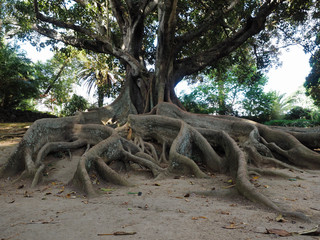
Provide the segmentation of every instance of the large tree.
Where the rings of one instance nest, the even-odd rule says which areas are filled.
[[[35,122],[22,139],[17,150],[1,169],[1,176],[12,172],[23,171],[22,176],[33,176],[33,186],[38,182],[47,164],[44,160],[50,152],[87,146],[87,151],[82,155],[73,179],[88,195],[95,195],[95,190],[88,173],[95,169],[103,179],[122,185],[133,184],[110,167],[110,162],[124,162],[127,167],[132,162],[150,170],[156,178],[175,172],[189,173],[197,177],[206,177],[208,171],[229,173],[240,193],[254,201],[258,201],[279,212],[287,211],[256,190],[249,180],[248,172],[262,173],[271,173],[261,168],[264,164],[287,168],[298,171],[302,168],[320,168],[320,155],[310,149],[319,147],[319,135],[310,129],[311,134],[294,130],[274,130],[262,125],[228,116],[195,115],[183,111],[173,88],[186,76],[194,76],[200,72],[214,67],[225,57],[238,57],[233,53],[237,49],[242,48],[255,56],[259,65],[263,67],[271,61],[270,53],[277,52],[270,38],[284,39],[289,43],[296,42],[295,31],[302,30],[307,38],[312,37],[312,30],[308,33],[308,24],[301,24],[313,17],[312,25],[316,23],[316,14],[312,15],[318,8],[318,1],[284,0],[247,1],[203,0],[196,1],[184,0],[114,0],[104,1],[94,0],[54,1],[40,0],[8,1],[4,5],[7,16],[5,24],[6,29],[19,36],[29,38],[36,43],[38,39],[31,38],[35,32],[49,38],[51,43],[60,42],[79,48],[107,54],[125,68],[126,74],[125,84],[119,97],[109,106],[73,117],[51,120],[46,119]],[[287,213],[294,215],[304,217],[298,213]],[[198,166],[207,166],[205,171]],[[111,123],[109,126],[100,123]]]

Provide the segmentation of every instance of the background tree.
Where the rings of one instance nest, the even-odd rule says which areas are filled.
[[[88,87],[88,93],[90,93],[93,88],[96,87],[96,93],[98,100],[98,107],[103,107],[104,100],[105,96],[109,98],[118,96],[120,89],[122,85],[124,76],[123,75],[124,71],[121,67],[114,59],[102,54],[98,54],[93,52],[92,51],[88,53],[82,50],[77,56],[78,63],[74,63],[77,69],[77,81],[80,83],[86,83]]]
[[[306,94],[310,96],[314,100],[314,104],[318,106],[320,106],[320,56],[320,49],[319,49],[311,56],[310,61],[311,71],[307,77],[306,78],[306,82],[305,80],[304,86],[306,89]],[[319,33],[316,40],[316,45],[317,43],[320,47],[320,36]]]
[[[24,54],[18,51],[18,47],[11,47],[5,44],[4,44],[1,39],[0,44],[0,108],[12,109],[16,108],[23,100],[39,97],[38,83],[34,77],[34,68],[30,60],[26,58]]]
[[[83,111],[87,110],[89,106],[89,104],[87,100],[81,96],[79,96],[75,94],[73,94],[72,98],[66,103],[62,112],[63,115],[67,116],[71,116],[75,114],[76,112]]]
[[[263,74],[258,71],[254,65],[254,62],[250,64],[246,61],[232,66],[227,70],[222,71],[222,66],[219,73],[213,69],[191,93],[182,97],[182,102],[188,111],[199,113],[206,113],[228,115],[233,115],[245,117],[258,121],[265,121],[270,119],[275,99],[274,93],[264,93],[264,87],[267,81]]]

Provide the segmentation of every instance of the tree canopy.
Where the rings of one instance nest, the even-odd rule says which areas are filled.
[[[3,21],[7,32],[29,40],[39,46],[60,42],[79,48],[106,54],[115,61],[126,69],[126,83],[123,92],[128,91],[124,96],[129,96],[126,102],[131,101],[135,109],[129,111],[136,111],[140,113],[148,111],[159,102],[167,101],[179,104],[173,89],[183,78],[214,67],[226,56],[237,58],[233,53],[239,47],[246,49],[247,53],[255,57],[258,67],[264,67],[270,64],[279,46],[298,42],[305,46],[306,51],[313,49],[309,41],[313,36],[317,26],[319,2],[310,0],[306,1],[295,0],[289,1],[268,0],[264,1],[221,1],[203,0],[199,1],[177,0],[166,1],[162,0],[93,1],[87,0],[64,1],[32,0],[24,1],[8,0],[1,4],[6,15]],[[36,33],[49,38],[46,42],[41,42]],[[304,24],[312,19],[312,24]],[[304,32],[303,40],[299,33]]]

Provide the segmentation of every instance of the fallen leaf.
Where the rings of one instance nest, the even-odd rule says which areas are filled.
[[[237,186],[235,184],[231,185],[222,187],[224,189],[226,189],[231,188]]]
[[[294,199],[284,198],[285,200],[290,201],[296,201],[298,199]]]
[[[112,233],[108,234],[110,233],[102,234],[98,234],[96,235],[101,236],[116,235],[134,235],[137,233],[135,232],[115,232],[113,233]]]
[[[128,192],[128,194],[132,195],[136,195],[141,196],[142,194],[142,192]]]
[[[25,185],[20,185],[20,187],[19,185],[17,189],[21,189],[24,188]]]
[[[285,231],[287,230],[277,229],[266,229],[266,232],[264,233],[269,234],[274,234],[284,237],[293,235],[292,234],[292,233]]]
[[[112,189],[100,188],[101,191],[108,192],[114,191],[114,189]]]
[[[192,217],[192,220],[207,219],[208,218],[203,216],[199,216],[197,217]]]
[[[155,183],[154,186],[160,186],[160,184],[159,183]]]
[[[259,176],[254,176],[253,175],[252,180],[258,180],[259,178]]]
[[[230,213],[229,212],[221,211],[220,213],[224,215],[230,215]]]
[[[243,228],[241,226],[237,226],[237,225],[233,223],[229,224],[231,225],[225,226],[222,228],[229,229],[236,229]]]
[[[264,185],[265,188],[269,188],[269,186],[268,185]]]
[[[312,207],[310,207],[310,209],[318,211],[320,211],[320,209]]]
[[[64,189],[62,189],[56,194],[60,194],[64,192]]]
[[[29,191],[25,191],[24,196],[24,197],[29,198],[33,197],[27,192]]]
[[[297,179],[295,178],[290,178],[287,180],[292,181],[297,181]]]
[[[183,196],[185,197],[190,197],[190,194],[188,193]]]
[[[129,129],[127,137],[127,140],[131,140],[132,138],[132,130],[130,127]]]
[[[297,233],[300,235],[305,235],[316,236],[320,236],[320,228],[318,224],[317,226],[316,226],[313,228],[312,229],[299,232]]]
[[[283,216],[281,215],[283,214],[279,214],[276,218],[276,221],[279,222],[285,222],[288,220],[285,220]]]

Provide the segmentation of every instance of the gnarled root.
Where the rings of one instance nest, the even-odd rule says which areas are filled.
[[[268,175],[272,174],[286,178],[292,177],[268,167],[286,168],[299,174],[307,168],[320,169],[320,155],[309,148],[315,148],[315,141],[308,141],[307,136],[297,131],[285,131],[281,129],[272,129],[254,122],[229,116],[214,116],[191,114],[183,111],[174,105],[166,103],[162,103],[155,107],[149,114],[141,115],[129,115],[126,124],[115,129],[108,126],[97,124],[98,120],[93,122],[94,117],[107,118],[98,114],[90,113],[83,113],[76,117],[61,119],[37,121],[26,133],[17,150],[11,157],[6,165],[2,167],[0,171],[1,176],[10,172],[24,171],[24,175],[33,176],[33,187],[40,181],[42,173],[46,167],[46,156],[52,152],[88,147],[80,159],[75,173],[72,182],[81,187],[86,194],[95,195],[96,191],[90,178],[90,172],[95,170],[101,178],[114,184],[129,186],[134,184],[112,168],[112,163],[121,162],[125,166],[134,165],[149,171],[153,176],[158,178],[175,173],[188,174],[198,177],[207,177],[209,172],[229,173],[233,179],[238,192],[250,200],[261,203],[275,211],[305,219],[303,214],[289,211],[280,207],[258,190],[250,181],[250,174]],[[312,140],[316,139],[320,134],[312,133]],[[297,138],[311,144],[304,146]]]

